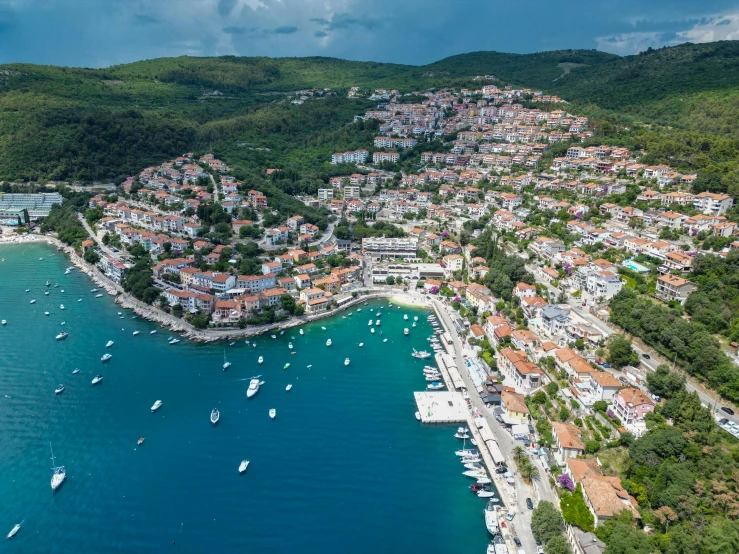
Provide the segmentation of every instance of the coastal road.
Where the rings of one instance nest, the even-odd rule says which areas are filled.
[[[453,323],[450,307],[434,298],[432,302],[452,338],[457,366],[468,390],[471,402],[477,412],[483,414],[496,439],[505,458],[510,471],[514,472],[516,506],[506,506],[507,510],[515,509],[516,515],[510,525],[513,534],[519,538],[526,553],[536,553],[536,545],[531,529],[531,519],[532,511],[526,507],[526,498],[531,498],[535,505],[542,500],[547,500],[556,504],[555,495],[548,480],[549,476],[537,456],[529,456],[540,470],[540,479],[531,485],[527,485],[515,469],[515,463],[513,457],[513,451],[516,446],[525,446],[520,442],[515,440],[501,425],[495,418],[491,411],[484,405],[468,372],[464,359],[464,347]],[[530,455],[530,449],[526,449]]]
[[[104,245],[102,241],[98,237],[96,232],[91,228],[86,220],[82,214],[78,214],[78,218],[90,236],[92,240],[96,242],[97,246],[107,254],[115,259],[120,259],[120,257],[113,253],[108,246]]]

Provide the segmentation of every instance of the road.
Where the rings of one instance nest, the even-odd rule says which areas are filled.
[[[515,469],[515,463],[513,457],[513,451],[516,446],[524,446],[521,442],[514,440],[495,418],[492,412],[484,405],[468,372],[464,360],[464,347],[455,329],[450,312],[451,308],[434,298],[432,302],[453,340],[454,350],[458,370],[464,381],[472,403],[477,412],[483,414],[494,435],[511,471],[514,471],[516,507],[506,506],[508,510],[515,509],[516,515],[509,526],[513,534],[519,538],[526,553],[536,553],[536,546],[531,527],[531,518],[532,512],[526,505],[525,498],[531,498],[536,506],[540,500],[547,500],[556,504],[555,496],[548,479],[548,475],[537,456],[529,456],[540,470],[540,479],[532,485],[527,485]],[[531,449],[526,449],[529,454]]]
[[[107,246],[99,239],[96,232],[91,228],[86,220],[82,214],[78,214],[78,218],[87,232],[101,250],[110,256],[116,259],[120,259],[120,255],[117,255]]]

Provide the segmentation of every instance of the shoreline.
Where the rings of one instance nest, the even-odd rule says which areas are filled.
[[[16,245],[44,242],[67,254],[71,263],[87,276],[99,288],[114,297],[114,302],[122,308],[129,309],[142,318],[168,328],[171,332],[180,333],[182,338],[203,343],[249,338],[273,331],[283,331],[312,322],[332,317],[360,303],[379,298],[391,298],[393,303],[410,307],[428,307],[429,303],[420,297],[422,304],[414,303],[415,297],[407,292],[395,290],[371,290],[330,311],[309,316],[301,316],[263,326],[240,329],[226,328],[197,329],[185,321],[165,312],[154,306],[146,304],[124,291],[122,287],[101,273],[98,268],[87,263],[76,253],[72,247],[65,244],[55,237],[43,235],[26,235],[3,241],[6,237],[0,238],[0,244]]]

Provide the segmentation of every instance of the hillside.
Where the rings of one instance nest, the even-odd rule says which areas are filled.
[[[310,146],[316,158],[340,143],[341,128],[366,107],[366,102],[344,98],[348,87],[396,88],[406,92],[434,87],[471,85],[474,75],[493,74],[503,83],[519,84],[557,94],[573,103],[576,109],[602,121],[652,124],[649,133],[617,138],[638,147],[655,140],[662,145],[672,135],[653,124],[671,126],[697,135],[681,137],[657,157],[698,170],[710,163],[735,162],[737,145],[721,142],[737,136],[739,70],[739,42],[685,45],[624,57],[584,49],[521,55],[492,52],[478,52],[451,57],[423,67],[321,58],[254,58],[240,57],[155,59],[97,70],[18,64],[0,65],[0,179],[112,180],[192,148],[225,151],[227,160],[251,166],[277,161],[292,150]],[[308,88],[331,88],[338,96],[295,107],[283,101],[286,93]],[[253,149],[271,147],[268,157]],[[608,139],[607,124],[602,135]],[[702,152],[706,160],[695,157]]]

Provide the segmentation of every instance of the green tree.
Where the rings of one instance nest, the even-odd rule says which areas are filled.
[[[561,535],[564,530],[564,521],[561,514],[551,502],[547,501],[541,501],[532,513],[531,524],[533,534],[536,539],[545,544],[552,538]]]
[[[592,531],[594,528],[594,518],[584,501],[581,485],[578,484],[574,492],[562,492],[560,495],[560,508],[565,522],[576,526],[585,531]]]
[[[94,249],[90,248],[85,252],[84,257],[84,259],[87,263],[95,265],[100,259],[100,257]]]
[[[545,550],[546,554],[571,554],[571,550],[568,543],[567,539],[563,536],[555,536],[545,543]]]
[[[281,305],[282,309],[283,309],[292,315],[295,311],[296,303],[294,298],[289,294],[284,294],[280,297]]]
[[[388,276],[386,279],[386,283],[389,285],[391,285],[395,284],[395,278],[392,276]]]
[[[610,364],[619,369],[628,365],[635,365],[639,363],[639,357],[632,347],[631,341],[622,335],[615,335],[611,340],[608,346],[608,353],[607,360]]]

